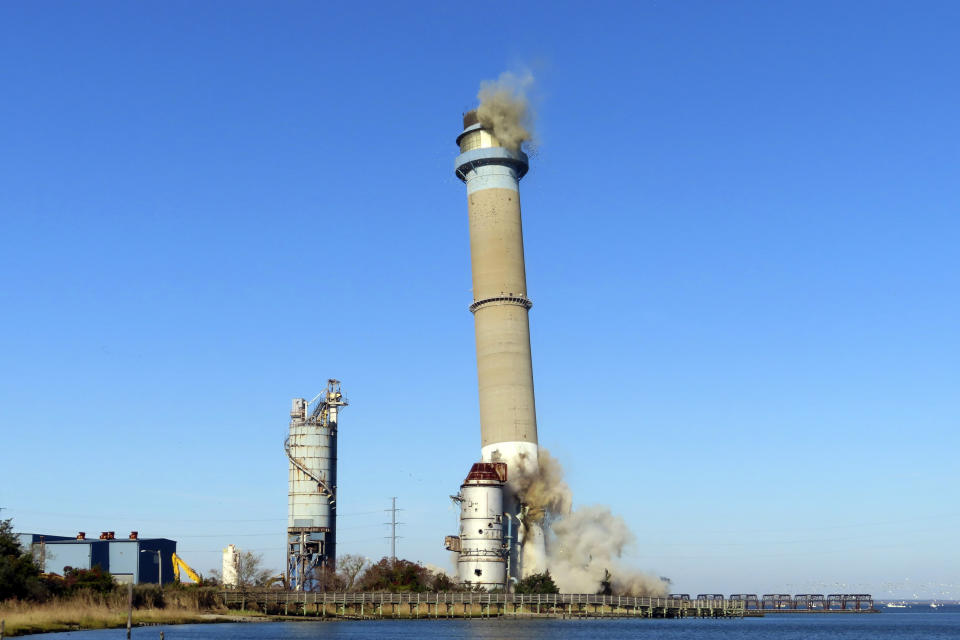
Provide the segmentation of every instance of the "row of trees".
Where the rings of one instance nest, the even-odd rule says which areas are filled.
[[[420,564],[401,559],[393,560],[386,557],[375,563],[370,562],[360,555],[347,554],[338,559],[338,569],[335,575],[327,579],[325,589],[331,591],[355,591],[432,592],[469,590],[454,581],[450,576],[441,570],[433,570]],[[548,571],[530,576],[520,581],[515,587],[515,593],[558,593],[559,590]]]
[[[362,557],[349,554],[339,559],[340,567],[337,573],[337,584],[330,586],[348,591],[411,591],[415,592],[455,590],[457,586],[445,572],[432,570],[420,564],[401,559],[394,560],[383,558],[375,563],[369,563]]]
[[[393,560],[384,558],[374,564],[363,556],[348,553],[338,558],[338,571],[320,575],[322,589],[328,591],[412,591],[417,592],[455,590],[457,585],[442,571],[434,571],[420,564],[401,559]],[[280,586],[280,576],[262,568],[262,555],[249,552],[241,552],[238,565],[238,587],[257,587]],[[208,573],[213,584],[221,584],[222,578],[220,571],[212,569]]]

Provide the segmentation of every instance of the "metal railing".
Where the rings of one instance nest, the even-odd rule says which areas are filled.
[[[551,606],[572,605],[590,605],[623,608],[719,608],[734,609],[743,607],[743,601],[718,598],[702,598],[694,599],[658,597],[609,596],[592,594],[519,594],[467,592],[299,592],[276,590],[231,590],[221,592],[226,603],[235,603],[244,600],[272,603],[295,603],[343,605],[368,604],[420,604],[427,605],[450,604],[498,604]]]

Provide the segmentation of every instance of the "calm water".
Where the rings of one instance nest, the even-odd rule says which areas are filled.
[[[627,619],[601,620],[466,620],[362,621],[189,625],[133,629],[133,638],[140,640],[157,640],[162,629],[167,640],[293,640],[319,638],[334,640],[376,640],[387,639],[410,640],[619,640],[624,639],[675,640],[759,640],[763,639],[806,640],[923,640],[960,639],[960,607],[948,607],[941,611],[889,610],[873,615],[783,615],[741,620],[649,620]],[[38,635],[32,638],[91,640],[121,639],[125,637],[125,629]]]

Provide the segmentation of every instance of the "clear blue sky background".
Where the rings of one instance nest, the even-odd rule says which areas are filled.
[[[461,4],[169,2],[7,2],[0,4],[0,504],[19,529],[62,534],[130,530],[177,539],[185,559],[201,570],[219,566],[219,549],[230,542],[263,552],[271,567],[282,568],[288,466],[282,449],[291,397],[316,395],[329,377],[340,377],[351,402],[340,423],[340,551],[384,556],[388,497],[403,506],[401,556],[445,566],[442,538],[457,526],[449,500],[479,451],[465,193],[452,168],[461,113],[473,105],[479,82],[508,69],[531,68],[537,76],[539,149],[522,189],[540,439],[564,464],[578,504],[605,503],[626,518],[638,537],[629,562],[673,579],[678,590],[737,592],[856,590],[897,596],[960,594],[958,478],[960,395],[960,139],[958,82],[960,6],[952,2],[699,2]]]

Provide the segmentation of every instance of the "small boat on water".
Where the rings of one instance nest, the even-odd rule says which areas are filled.
[[[943,606],[939,603],[935,602],[931,602],[929,606],[935,609],[941,607],[939,606]]]
[[[888,608],[908,608],[909,604],[908,606],[905,602],[890,602],[886,604],[887,609]]]

